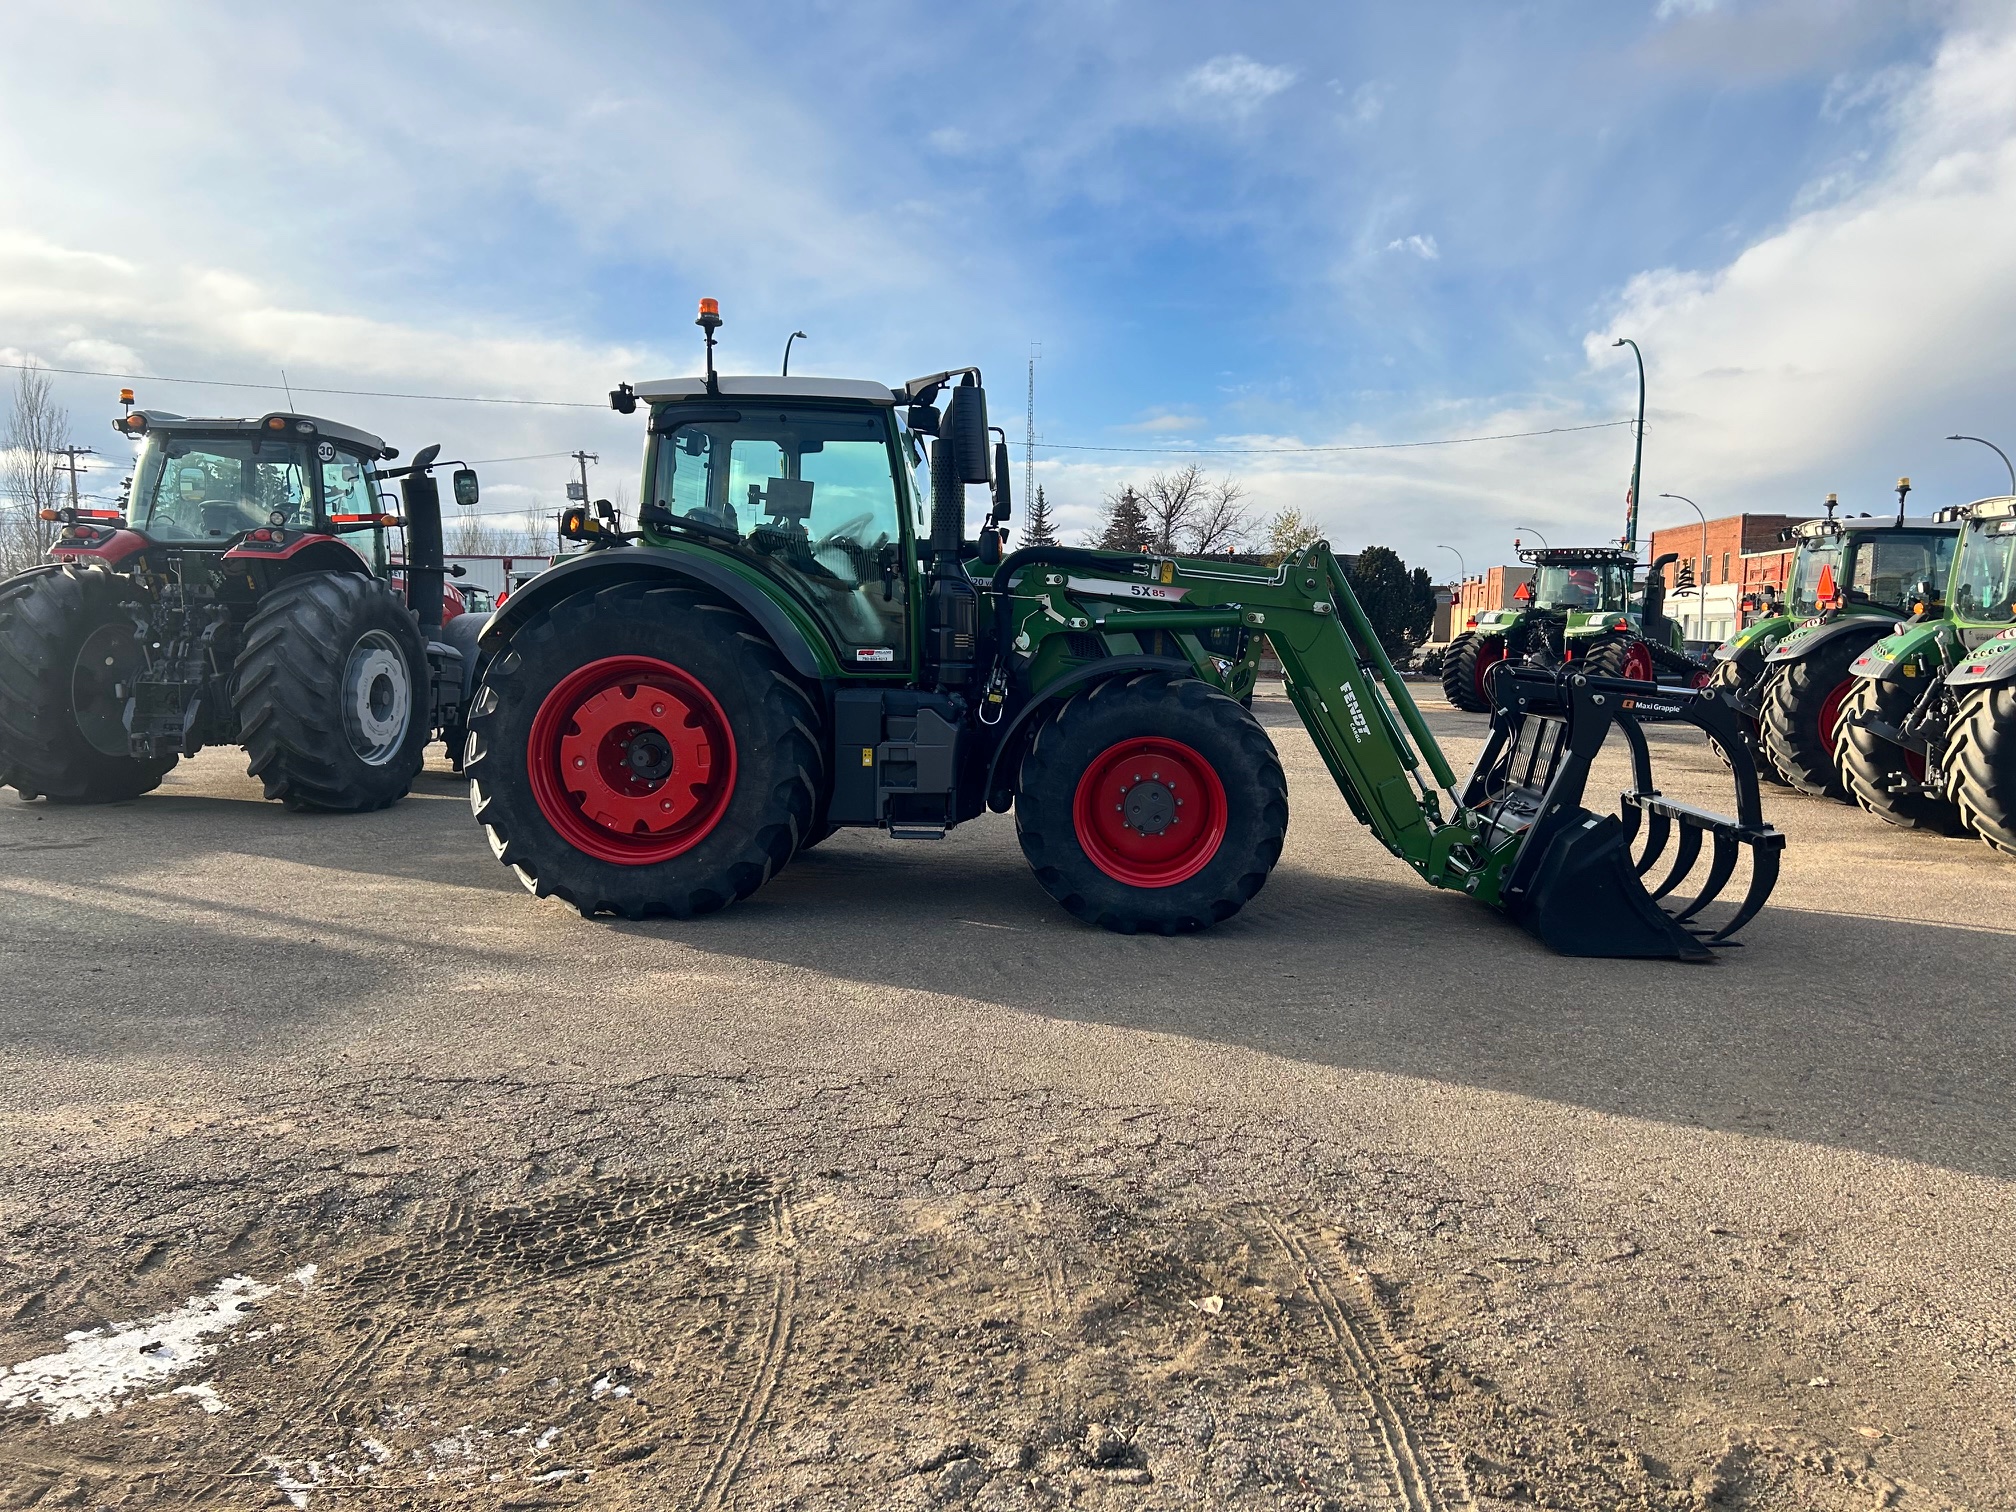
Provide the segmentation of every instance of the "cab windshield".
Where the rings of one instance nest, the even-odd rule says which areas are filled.
[[[848,647],[894,649],[900,640],[900,489],[889,418],[881,411],[743,406],[735,419],[700,418],[681,424],[677,405],[664,407],[654,419],[655,459],[651,472],[652,500],[673,517],[733,534],[807,595]]]
[[[128,515],[136,526],[160,541],[217,542],[264,525],[309,526],[315,519],[307,442],[258,436],[198,437],[158,432],[146,437],[136,468]]]
[[[1821,612],[1820,591],[1824,574],[1830,587],[1838,590],[1844,571],[1844,538],[1838,535],[1803,541],[1795,558],[1789,595],[1791,612],[1797,616],[1810,617]]]
[[[2016,516],[1971,522],[1965,534],[1953,600],[1953,610],[1962,620],[2003,624],[2016,622]]]
[[[1631,567],[1625,563],[1549,564],[1538,566],[1534,585],[1534,607],[1558,611],[1621,611],[1627,606],[1631,583]]]
[[[1853,537],[1853,558],[1846,588],[1850,602],[1867,603],[1908,615],[1919,584],[1931,582],[1935,593],[1943,593],[1958,538],[1954,532],[1920,533],[1887,530],[1878,532],[1857,532]]]

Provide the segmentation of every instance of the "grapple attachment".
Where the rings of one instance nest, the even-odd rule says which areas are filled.
[[[1485,847],[1494,851],[1516,835],[1519,846],[1500,887],[1505,911],[1550,947],[1568,955],[1705,960],[1756,914],[1774,888],[1784,837],[1762,819],[1756,768],[1736,710],[1714,690],[1672,689],[1650,683],[1586,675],[1573,669],[1505,666],[1493,674],[1493,730],[1463,798],[1486,822]],[[1645,724],[1686,723],[1703,730],[1725,756],[1737,790],[1734,818],[1665,797],[1653,783]],[[1582,802],[1593,763],[1613,726],[1623,734],[1631,773],[1616,815],[1593,814]],[[1750,886],[1733,914],[1715,923],[1702,914],[1728,885],[1746,848],[1750,856]],[[1683,898],[1679,890],[1700,859],[1705,838],[1712,845],[1707,875],[1698,892]]]

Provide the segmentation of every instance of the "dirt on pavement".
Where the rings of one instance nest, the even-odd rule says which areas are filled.
[[[2016,870],[1973,843],[1891,831],[1852,809],[1773,792],[1769,815],[1791,838],[1774,907],[1713,967],[1561,960],[1467,899],[1431,892],[1357,828],[1283,703],[1261,702],[1290,772],[1294,822],[1281,869],[1245,914],[1195,939],[1124,939],[1079,927],[1041,895],[1000,817],[928,847],[842,833],[728,914],[691,923],[590,921],[527,895],[489,856],[445,768],[384,814],[315,818],[261,803],[235,752],[205,753],[137,802],[94,810],[0,801],[0,1149],[0,1366],[0,1505],[681,1507],[1994,1508],[2016,1499],[2011,1083]],[[1720,805],[1711,759],[1689,748],[1668,790]],[[1435,709],[1453,756],[1470,755],[1484,721]]]

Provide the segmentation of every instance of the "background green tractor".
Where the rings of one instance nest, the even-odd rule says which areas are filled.
[[[741,899],[839,826],[925,843],[988,812],[1012,812],[1035,881],[1074,916],[1122,932],[1179,933],[1229,919],[1260,891],[1281,852],[1288,818],[1286,778],[1267,732],[1246,706],[1263,635],[1281,661],[1287,692],[1354,814],[1426,881],[1495,906],[1565,953],[1702,959],[1761,906],[1776,876],[1780,838],[1761,821],[1754,770],[1741,759],[1734,817],[1661,798],[1641,724],[1677,720],[1736,743],[1734,712],[1716,698],[1562,669],[1506,668],[1495,678],[1491,739],[1468,783],[1459,784],[1326,543],[1317,542],[1274,565],[1047,546],[1004,552],[1010,508],[1006,438],[992,441],[977,368],[940,372],[899,387],[823,377],[717,377],[711,361],[717,311],[705,302],[706,375],[616,390],[614,408],[649,413],[638,530],[625,530],[603,503],[568,511],[562,533],[587,545],[511,594],[482,637],[491,662],[469,718],[470,802],[495,854],[530,889],[593,914],[694,916]],[[1593,762],[1611,727],[1624,731],[1633,778],[1618,814],[1599,818],[1581,805]],[[1753,858],[1747,895],[1723,923],[1699,922],[1746,850]],[[1700,894],[1665,911],[1654,899],[1671,897],[1711,839],[1713,860]],[[1671,842],[1672,864],[1654,891],[1639,879]],[[992,486],[977,529],[966,508],[967,486]]]
[[[1481,612],[1448,644],[1439,669],[1446,698],[1459,709],[1485,713],[1492,705],[1487,681],[1493,668],[1503,661],[1556,665],[1571,662],[1600,675],[1653,681],[1663,678],[1694,684],[1704,670],[1687,655],[1679,626],[1664,614],[1666,555],[1653,564],[1642,587],[1634,583],[1636,556],[1615,547],[1522,550],[1519,556],[1536,569],[1534,579],[1516,591],[1516,608]]]
[[[1785,782],[1807,794],[1847,799],[1835,755],[1841,713],[1854,686],[1853,664],[1916,606],[1937,597],[1951,567],[1959,526],[1952,520],[1904,516],[1910,481],[1900,480],[1898,513],[1893,517],[1826,518],[1791,528],[1798,541],[1785,616],[1767,617],[1718,650],[1717,686],[1728,687],[1755,721],[1756,741],[1764,763]]]
[[[1843,782],[1860,805],[1892,824],[1956,834],[1969,829],[1995,850],[2016,856],[2016,627],[2016,498],[2004,496],[1941,512],[1940,519],[1961,529],[1945,595],[1920,594],[1918,615],[1866,649],[1849,668],[1853,689],[1844,702],[1834,750]]]
[[[113,424],[138,446],[125,509],[67,509],[49,561],[0,583],[0,781],[25,797],[84,803],[125,800],[154,789],[177,761],[207,745],[242,744],[267,796],[295,808],[354,811],[380,808],[405,796],[437,732],[459,753],[482,617],[460,614],[444,625],[444,562],[434,446],[400,469],[383,465],[398,454],[378,437],[325,418],[290,413],[248,418],[194,418],[131,408]],[[380,502],[381,484],[398,478],[405,499],[403,519]],[[454,478],[458,501],[476,503],[477,475],[464,467]],[[410,561],[393,556],[387,531],[405,526]]]

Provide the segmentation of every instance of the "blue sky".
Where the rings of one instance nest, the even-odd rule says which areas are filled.
[[[1975,0],[1673,0],[1633,3],[1202,6],[1178,4],[604,6],[262,7],[191,3],[173,7],[20,5],[0,91],[0,356],[64,366],[321,386],[594,400],[615,382],[692,370],[696,297],[722,300],[726,368],[771,371],[788,332],[805,329],[793,369],[889,379],[976,360],[988,369],[998,420],[1020,439],[1025,357],[1038,342],[1038,472],[1071,528],[1089,524],[1102,492],[1186,457],[1241,478],[1259,511],[1300,507],[1347,549],[1382,541],[1437,567],[1505,559],[1514,527],[1594,541],[1619,530],[1631,438],[1619,429],[1399,453],[1280,450],[1587,425],[1628,414],[1636,388],[1612,335],[1636,335],[1651,367],[1647,520],[1692,517],[1650,495],[1687,492],[1715,511],[1800,509],[1830,490],[1875,509],[1897,473],[1913,473],[1927,502],[1978,496],[1998,484],[1992,455],[1939,440],[1956,428],[2015,442],[2016,14]],[[639,424],[606,413],[317,398],[320,411],[471,457],[598,449],[597,493],[633,473]],[[509,515],[556,502],[565,465],[549,458],[486,468],[486,508]],[[258,412],[268,395],[142,383],[143,401],[180,411]],[[110,381],[63,380],[82,438],[109,447]],[[1064,448],[1171,448],[1171,457]]]

